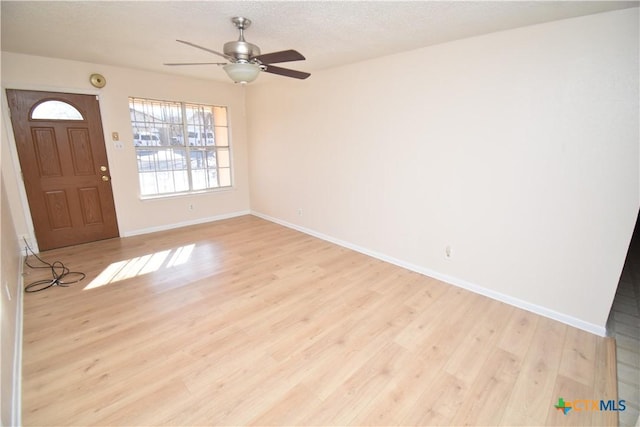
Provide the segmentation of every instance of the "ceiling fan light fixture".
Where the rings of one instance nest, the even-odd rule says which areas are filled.
[[[238,63],[229,63],[222,67],[227,74],[235,83],[239,83],[244,84],[249,83],[255,80],[258,76],[262,68],[255,64],[249,63],[236,62]]]

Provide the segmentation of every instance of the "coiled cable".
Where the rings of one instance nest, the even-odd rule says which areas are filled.
[[[25,238],[25,258],[24,262],[27,267],[34,269],[50,269],[52,277],[47,279],[38,280],[29,284],[25,287],[25,292],[36,292],[44,290],[53,286],[67,287],[82,280],[86,277],[85,273],[71,271],[60,261],[56,261],[52,263],[46,262],[35,253],[28,244]],[[40,263],[40,265],[33,265],[29,263],[29,256],[35,257]]]

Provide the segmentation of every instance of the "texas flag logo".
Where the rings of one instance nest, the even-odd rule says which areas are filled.
[[[561,396],[558,400],[558,404],[554,405],[556,409],[561,410],[564,414],[565,416],[572,408],[571,403],[567,402],[566,403],[562,397]]]

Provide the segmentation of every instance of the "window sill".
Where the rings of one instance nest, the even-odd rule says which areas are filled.
[[[196,196],[207,194],[223,193],[224,192],[235,191],[235,186],[230,186],[228,187],[224,187],[204,190],[179,193],[166,194],[162,195],[144,196],[139,195],[139,200],[144,202],[149,201],[163,200]]]

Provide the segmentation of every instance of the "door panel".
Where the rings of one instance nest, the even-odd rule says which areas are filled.
[[[62,176],[62,168],[58,152],[57,143],[55,139],[54,128],[32,128],[32,136],[34,144],[34,149],[39,170],[41,177],[47,177]]]
[[[91,148],[89,136],[86,129],[68,129],[68,135],[71,154],[73,162],[74,172],[75,175],[94,175],[95,173],[93,158],[94,158]]]
[[[18,153],[28,200],[39,248],[45,250],[119,236],[115,209],[98,102],[96,96],[47,92],[14,90],[8,89],[7,93]],[[47,108],[37,108],[46,104]]]
[[[102,215],[102,207],[100,203],[99,191],[95,188],[82,188],[78,190],[79,192],[79,196],[84,223],[85,225],[100,224],[104,222]]]
[[[51,229],[56,230],[60,230],[72,227],[71,215],[69,209],[69,205],[66,192],[62,191],[53,191],[43,192],[46,198],[47,210]]]

